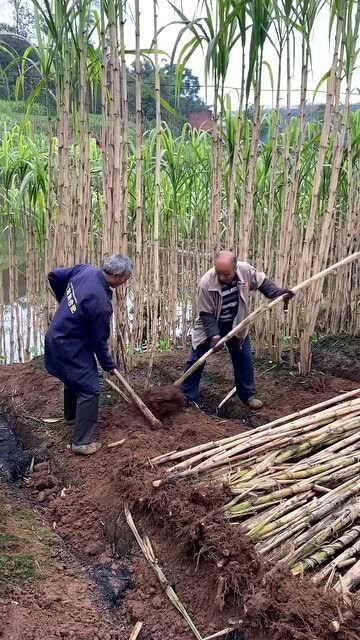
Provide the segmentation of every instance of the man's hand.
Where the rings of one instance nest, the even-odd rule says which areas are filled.
[[[278,287],[275,283],[266,278],[265,278],[262,284],[259,288],[259,291],[269,299],[273,300],[281,296],[284,296],[284,309],[287,310],[288,303],[290,299],[294,297],[294,293],[291,289]]]
[[[284,295],[285,293],[284,302],[287,302],[295,296],[295,293],[290,289],[281,289],[279,295]]]
[[[215,336],[214,335],[211,339],[210,345],[213,350],[215,353],[220,351],[222,350],[224,345],[222,343],[221,345],[217,347],[217,344],[221,338],[220,334]]]
[[[284,306],[284,310],[287,311],[288,309],[288,303],[295,295],[293,291],[289,289],[281,289],[281,293],[278,295],[284,295],[284,300],[283,298]]]

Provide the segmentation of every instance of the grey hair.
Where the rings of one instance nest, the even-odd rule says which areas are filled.
[[[121,254],[114,254],[104,260],[103,266],[103,270],[107,275],[114,276],[122,276],[127,277],[131,274],[133,269],[133,265],[131,260],[128,256]]]

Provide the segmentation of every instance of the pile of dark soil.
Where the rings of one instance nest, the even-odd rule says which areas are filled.
[[[313,349],[313,357],[312,362],[314,368],[323,372],[329,375],[335,375],[355,381],[360,381],[360,338],[345,336],[327,336],[320,339],[318,343]]]
[[[152,388],[148,390],[143,394],[142,399],[151,411],[155,417],[162,421],[167,418],[177,415],[185,408],[185,398],[179,389],[174,386],[163,386],[156,388]]]

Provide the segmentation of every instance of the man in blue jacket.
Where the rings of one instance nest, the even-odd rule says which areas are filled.
[[[99,397],[99,376],[95,356],[104,371],[112,373],[115,367],[114,361],[109,351],[108,344],[112,311],[112,289],[124,284],[132,273],[132,262],[127,256],[117,254],[105,259],[103,269],[97,269],[88,264],[78,264],[69,268],[57,268],[48,274],[49,286],[59,305],[45,337],[45,363],[47,372],[64,382],[64,415],[67,422],[74,425],[72,451],[77,454],[88,455],[98,452],[102,445],[94,440],[98,417]]]

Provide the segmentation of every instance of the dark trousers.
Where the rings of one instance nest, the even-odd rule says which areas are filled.
[[[75,420],[75,424],[73,430],[73,444],[77,446],[88,444],[94,441],[98,418],[99,400],[99,394],[90,394],[77,391],[64,386],[64,416],[66,421],[71,421]]]
[[[242,343],[237,337],[231,339],[226,343],[232,360],[236,388],[238,396],[241,401],[245,401],[254,395],[255,391],[254,372],[250,341],[248,335]],[[186,398],[190,401],[197,402],[200,380],[205,366],[205,362],[181,384],[181,389]],[[210,347],[210,338],[196,348],[195,351],[193,347],[185,364],[185,371],[189,369]]]

